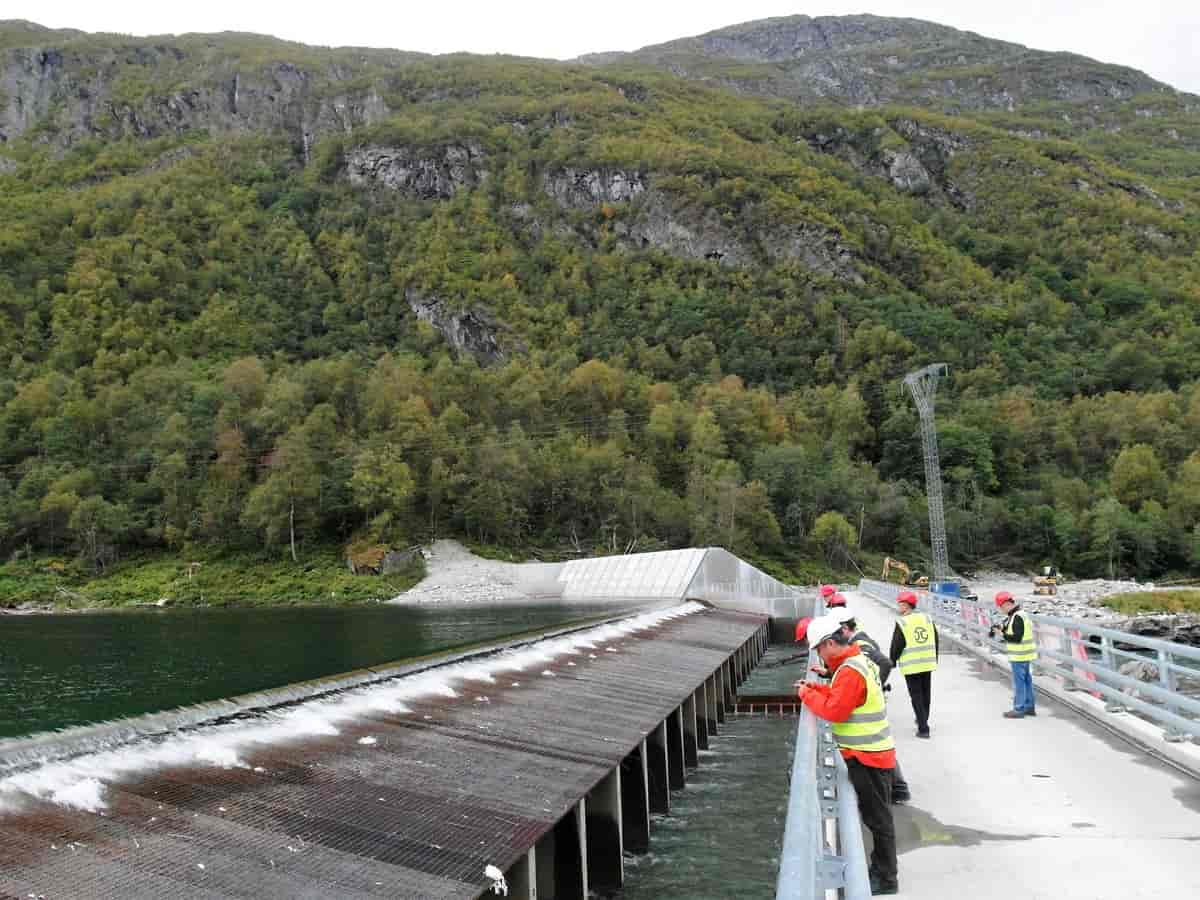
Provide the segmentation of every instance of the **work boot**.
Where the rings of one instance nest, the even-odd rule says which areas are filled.
[[[892,804],[901,804],[909,802],[911,799],[911,795],[910,790],[906,789],[902,791],[893,790],[892,795]]]
[[[883,895],[893,895],[898,894],[899,890],[898,885],[898,880],[886,881],[880,877],[877,873],[870,873],[870,885],[872,896]]]
[[[1008,710],[1003,713],[1003,717],[1011,719],[1025,718],[1026,714],[1025,712],[1018,710]]]
[[[929,739],[931,736],[930,730],[927,728],[922,729],[918,729],[916,736],[918,738]]]
[[[1025,716],[1030,717],[1036,717],[1037,713],[1034,709],[1029,709],[1024,711]]]

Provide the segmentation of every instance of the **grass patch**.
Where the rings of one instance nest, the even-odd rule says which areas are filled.
[[[1171,613],[1193,613],[1200,614],[1200,589],[1177,589],[1171,590],[1133,592],[1114,595],[1103,599],[1103,605],[1125,614],[1154,613],[1166,612]]]
[[[424,559],[416,558],[401,572],[388,576],[355,576],[348,571],[341,547],[320,547],[308,552],[298,564],[288,558],[265,553],[197,554],[156,553],[125,559],[98,576],[60,559],[45,558],[0,564],[0,607],[14,607],[26,603],[61,607],[121,607],[154,603],[166,597],[172,606],[231,605],[340,605],[388,599],[413,586],[425,576]]]

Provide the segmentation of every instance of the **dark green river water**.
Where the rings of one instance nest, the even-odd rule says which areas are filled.
[[[614,605],[551,605],[440,607],[303,607],[154,611],[0,617],[0,739],[107,720],[219,699],[413,657],[579,619],[617,613]]]

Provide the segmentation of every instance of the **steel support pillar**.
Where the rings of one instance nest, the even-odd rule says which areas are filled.
[[[665,721],[667,736],[667,744],[669,759],[669,785],[672,790],[680,790],[685,786],[686,776],[683,728],[683,720],[681,708],[677,708],[670,713]]]
[[[708,715],[706,695],[706,686],[703,682],[692,695],[692,699],[696,721],[696,734],[697,748],[706,750],[709,748],[708,731]]]
[[[538,900],[538,888],[536,858],[536,847],[533,847],[505,873],[505,878],[508,888],[508,897],[517,900]]]
[[[588,794],[586,800],[586,844],[588,884],[590,889],[603,895],[614,893],[623,886],[623,847],[621,770],[618,766]]]
[[[536,889],[535,896],[540,900],[587,900],[588,875],[587,870],[586,815],[586,800],[581,799],[574,809],[566,814],[536,845],[535,858],[543,863],[537,866],[535,871]]]
[[[706,713],[707,717],[707,729],[710,737],[715,736],[720,732],[718,726],[721,719],[718,708],[717,697],[717,679],[715,674],[705,680]]]
[[[686,765],[694,767],[698,766],[699,731],[695,694],[688,696],[681,709],[682,713],[684,761]]]
[[[647,767],[646,741],[644,739],[623,761],[621,767],[621,791],[622,831],[624,848],[632,853],[639,854],[649,851],[650,831],[649,781]]]
[[[670,808],[670,771],[667,721],[663,720],[645,739],[649,777],[650,812],[668,813]]]

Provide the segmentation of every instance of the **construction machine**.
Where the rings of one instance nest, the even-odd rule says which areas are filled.
[[[1041,575],[1033,577],[1033,594],[1038,595],[1047,595],[1051,596],[1056,595],[1059,581],[1059,574],[1056,566],[1044,566]]]
[[[901,576],[901,584],[923,588],[927,588],[929,584],[929,578],[917,572],[912,571],[908,565],[901,561],[888,557],[883,561],[882,581],[891,581],[890,576],[893,572]]]

